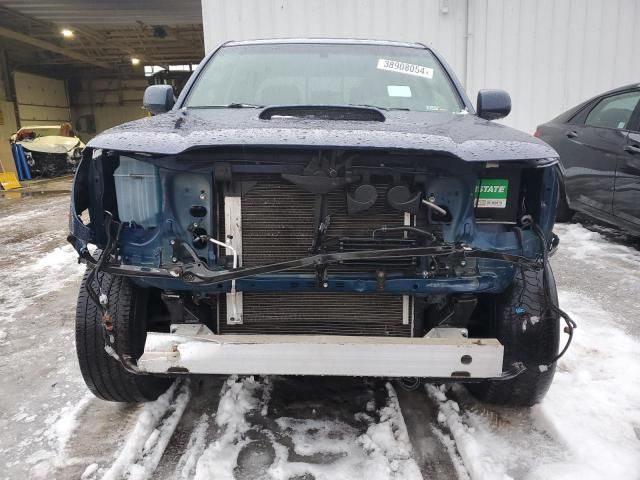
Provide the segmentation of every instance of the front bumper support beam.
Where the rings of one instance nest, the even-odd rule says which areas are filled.
[[[440,378],[458,380],[500,377],[503,373],[503,347],[497,339],[469,339],[460,335],[435,338],[431,337],[413,338],[298,335],[215,335],[202,324],[171,325],[171,333],[148,332],[144,353],[138,361],[138,367],[141,372],[160,374],[223,374],[359,376]]]

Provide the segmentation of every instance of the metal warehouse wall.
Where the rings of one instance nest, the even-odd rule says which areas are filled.
[[[71,120],[70,115],[69,101],[67,95],[65,81],[60,79],[53,78],[22,72],[14,72],[14,79],[20,126],[39,125],[58,125]]]
[[[513,105],[512,114],[503,122],[531,133],[537,124],[544,122],[585,99],[612,88],[640,81],[640,55],[637,50],[640,43],[640,0],[470,0],[469,5],[469,40],[466,87],[474,96],[480,87],[504,88],[511,93]]]
[[[512,114],[502,122],[531,133],[536,126],[589,97],[608,89],[629,83],[640,82],[640,56],[637,51],[640,39],[640,0],[202,0],[205,43],[207,53],[226,40],[295,36],[371,38],[421,42],[432,46],[445,56],[474,100],[479,88],[504,88],[511,93],[513,104]]]
[[[438,39],[438,48],[459,75],[464,70],[466,43],[466,0],[453,0],[449,2],[454,8],[449,8],[449,13],[442,14],[441,0],[202,0],[205,49],[207,53],[225,41],[276,37],[337,37],[366,38],[428,42],[433,39]]]
[[[143,97],[143,93],[148,84],[146,77],[118,78],[87,78],[79,79],[70,86],[71,108],[73,118],[77,120],[80,116],[93,115],[95,122],[95,132],[88,132],[80,130],[77,132],[83,141],[87,141],[100,132],[112,127],[126,122],[145,117],[147,113],[141,108]]]

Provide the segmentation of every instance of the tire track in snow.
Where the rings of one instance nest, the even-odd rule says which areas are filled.
[[[158,401],[140,406],[137,410],[96,400],[94,407],[111,407],[104,411],[90,407],[82,422],[90,421],[98,430],[91,441],[90,432],[80,429],[77,441],[82,444],[93,441],[98,449],[109,448],[104,440],[116,441],[118,431],[127,431],[127,436],[121,438],[115,461],[106,461],[106,456],[91,459],[91,450],[71,457],[77,468],[59,472],[61,478],[80,477],[84,479],[209,478],[330,479],[370,477],[374,479],[422,479],[407,427],[407,421],[420,421],[414,414],[405,421],[396,392],[391,385],[379,380],[303,378],[260,378],[231,376],[226,380],[219,391],[220,401],[210,398],[218,385],[208,379],[189,388],[179,380]],[[109,412],[113,421],[96,424],[90,415],[93,410],[102,418]],[[455,469],[438,476],[424,474],[426,478],[456,478]],[[123,414],[128,409],[135,417],[125,421]],[[193,399],[183,398],[188,391]]]
[[[183,463],[189,466],[189,471],[180,471],[179,476],[188,478],[192,475],[197,479],[201,478],[207,479],[214,475],[218,478],[234,478],[234,470],[242,450],[251,441],[248,432],[253,427],[248,414],[257,413],[262,414],[266,411],[272,385],[268,377],[258,380],[253,377],[240,378],[235,374],[227,379],[222,388],[215,418],[215,425],[217,429],[215,437],[202,452],[185,452]],[[197,436],[190,444],[195,448],[201,449]]]
[[[530,409],[514,408],[483,404],[474,399],[462,385],[442,386],[426,385],[427,392],[438,407],[437,425],[433,427],[442,436],[445,443],[450,445],[453,456],[459,456],[471,480],[487,480],[528,479],[530,474],[543,465],[561,463],[566,460],[564,446],[560,443],[542,427],[537,424],[535,416]]]
[[[175,468],[174,477],[177,480],[188,480],[194,476],[197,462],[202,455],[206,447],[207,435],[210,425],[211,418],[207,413],[203,413],[190,436],[184,453],[180,458]]]
[[[214,422],[221,390],[227,377],[215,376],[203,376],[191,378],[191,399],[181,421],[176,429],[152,478],[156,480],[188,478],[192,478],[195,471],[195,464],[216,432]]]
[[[298,478],[321,480],[368,478],[377,480],[396,479],[416,480],[423,478],[414,457],[408,431],[395,390],[389,383],[356,379],[331,379],[302,377],[267,377],[259,378],[230,376],[223,387],[215,416],[202,415],[193,429],[185,450],[178,462],[173,478],[218,479],[246,479],[261,478],[279,480]]]
[[[405,421],[413,449],[413,457],[418,465],[424,478],[431,480],[450,480],[456,477],[461,480],[469,480],[468,475],[451,439],[444,436],[440,430],[434,427],[438,408],[431,400],[424,389],[409,390],[399,389],[397,393],[402,415]]]
[[[107,469],[94,463],[88,466],[83,474],[83,478],[90,479],[100,477],[104,480],[118,480],[122,479],[143,480],[150,478],[159,463],[170,440],[189,402],[191,394],[188,380],[180,379],[173,383],[171,387],[155,401],[148,403],[143,406],[133,429],[130,433],[111,466]]]

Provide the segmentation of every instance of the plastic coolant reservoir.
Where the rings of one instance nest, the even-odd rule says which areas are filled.
[[[161,204],[162,200],[160,178],[158,172],[158,168],[151,164],[128,157],[121,156],[119,165],[114,174],[115,185],[119,217],[122,222],[134,222],[138,225],[147,228],[157,226],[161,210]]]

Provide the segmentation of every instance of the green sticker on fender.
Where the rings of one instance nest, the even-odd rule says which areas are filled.
[[[475,192],[475,208],[506,208],[508,192],[509,182],[507,179],[479,179],[477,182]]]

